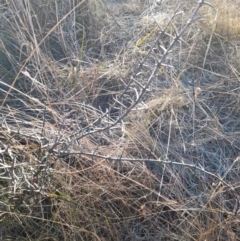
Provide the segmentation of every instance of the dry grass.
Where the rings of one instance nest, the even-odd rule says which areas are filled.
[[[237,40],[239,39],[240,31],[240,25],[239,23],[240,17],[239,13],[240,7],[238,2],[233,0],[231,1],[226,0],[222,1],[217,0],[214,2],[215,10],[215,17],[211,16],[210,17],[209,22],[210,26],[212,25],[215,29],[215,33],[230,40]]]
[[[0,153],[0,240],[122,240],[127,241],[184,240],[240,240],[239,213],[240,130],[239,17],[239,2],[232,0],[214,0],[201,7],[196,18],[176,42],[176,34],[180,33],[193,13],[199,1],[137,1],[99,1],[95,0],[75,1],[24,1],[0,0],[0,96],[1,100]],[[161,66],[155,67],[159,61],[163,61]],[[166,51],[172,43],[172,50]]]

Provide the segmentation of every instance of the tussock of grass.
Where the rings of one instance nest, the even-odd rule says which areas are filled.
[[[221,36],[226,37],[231,40],[238,39],[240,34],[240,26],[239,22],[240,18],[239,12],[240,8],[239,4],[236,3],[236,1],[221,1],[217,0],[215,3],[215,7],[217,11],[215,21],[215,22],[216,23],[212,22],[215,19],[210,20],[210,24],[215,24],[215,28],[215,32]]]
[[[239,63],[239,21],[238,4],[234,1],[211,1],[210,5],[203,5],[196,18],[176,42],[176,34],[181,32],[197,5],[197,1],[164,1],[156,3],[152,1],[104,1],[86,0],[81,3],[73,1],[22,1],[0,0],[0,96],[1,100],[0,135],[0,233],[3,240],[163,240],[239,240],[239,185],[240,113],[239,92],[240,88]],[[164,59],[162,65],[153,70],[171,44],[175,43]]]

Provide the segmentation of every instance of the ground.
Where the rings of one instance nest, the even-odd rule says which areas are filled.
[[[108,1],[104,0],[66,1],[28,1],[0,0],[0,83],[1,115],[0,140],[0,195],[1,240],[127,240],[131,241],[180,240],[240,240],[239,224],[240,102],[240,40],[239,2],[232,0],[189,1],[185,0],[156,1],[148,0]]]

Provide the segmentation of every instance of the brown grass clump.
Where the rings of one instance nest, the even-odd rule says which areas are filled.
[[[22,1],[0,0],[0,89],[1,107],[0,115],[0,240],[99,240],[104,241],[117,240],[124,241],[187,240],[191,241],[210,240],[240,240],[239,223],[240,116],[239,31],[239,4],[235,1],[171,1],[71,1]]]
[[[214,6],[216,10],[215,17],[212,16],[212,20],[209,19],[209,21],[210,25],[214,26],[215,24],[215,33],[230,40],[238,39],[240,35],[240,26],[239,22],[240,18],[239,12],[240,8],[239,3],[236,2],[238,1],[228,1],[230,0],[220,1],[218,0],[214,2]]]

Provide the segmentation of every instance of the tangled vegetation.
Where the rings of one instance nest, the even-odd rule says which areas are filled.
[[[192,241],[209,240],[230,241],[240,240],[240,185],[240,6],[237,0],[167,0],[41,0],[0,0],[0,159],[0,240],[39,240],[148,241],[165,240]]]

